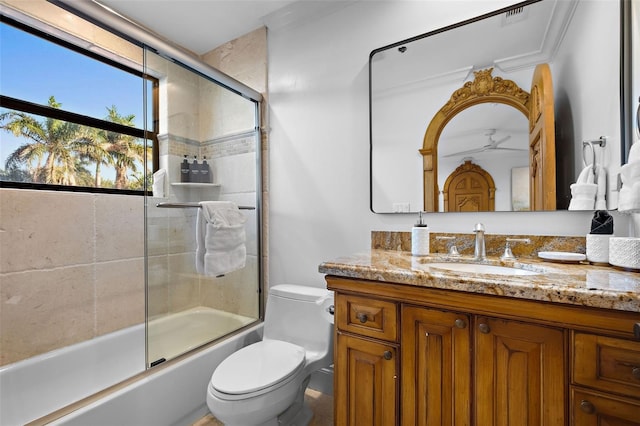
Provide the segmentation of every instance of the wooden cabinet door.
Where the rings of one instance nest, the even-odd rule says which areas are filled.
[[[585,391],[577,389],[572,389],[571,398],[571,414],[573,426],[640,426],[640,404],[637,400],[633,400],[601,394],[593,391]]]
[[[461,314],[410,306],[403,308],[401,320],[402,328],[402,392],[401,417],[403,425],[412,426],[470,426],[471,361],[469,316]]]
[[[335,424],[343,426],[366,426],[373,425],[385,426],[397,424],[398,384],[398,351],[396,346],[376,341],[343,334],[338,331],[336,348],[334,401],[335,407]]]
[[[508,426],[518,425],[531,426],[557,426],[565,425],[566,409],[565,399],[567,394],[566,361],[564,346],[564,334],[562,330],[541,326],[511,321],[482,317],[477,317],[474,325],[476,338],[475,345],[475,409],[477,425]]]

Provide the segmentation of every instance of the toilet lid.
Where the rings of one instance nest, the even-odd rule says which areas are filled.
[[[275,340],[264,340],[245,347],[234,353],[227,358],[217,367],[212,376],[211,383],[216,390],[227,394],[243,394],[255,392],[273,385],[284,380],[302,368],[305,357],[305,350],[301,347],[291,343]]]

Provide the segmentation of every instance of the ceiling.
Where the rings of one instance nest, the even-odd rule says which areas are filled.
[[[349,1],[321,0],[118,0],[94,0],[113,10],[168,40],[181,46],[199,55],[203,54],[225,43],[265,25],[272,26],[283,25],[302,18],[320,7],[327,8],[330,4],[345,3]]]

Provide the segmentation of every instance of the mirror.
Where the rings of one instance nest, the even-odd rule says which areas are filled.
[[[481,169],[494,181],[493,206],[470,206],[469,211],[514,211],[568,209],[572,197],[570,186],[593,160],[604,167],[606,176],[601,181],[606,194],[608,208],[616,208],[616,181],[625,149],[622,145],[620,87],[620,4],[607,1],[589,1],[536,0],[523,3],[374,50],[370,56],[371,210],[376,213],[431,211],[467,211],[461,202],[458,210],[445,208],[446,202],[457,196],[445,182],[452,182],[467,164]],[[473,83],[478,72],[489,70],[492,78],[511,82],[528,95],[532,85],[534,70],[539,64],[548,64],[553,90],[555,120],[551,124],[551,139],[555,139],[554,178],[536,183],[527,178],[538,165],[530,160],[529,115],[502,101],[483,101],[462,109],[449,117],[434,142],[435,151],[429,159],[424,152],[429,125],[456,91]],[[555,201],[533,208],[528,201],[534,193],[550,193],[554,185]],[[607,146],[583,151],[582,141],[596,139],[607,135]],[[426,171],[431,167],[434,174],[430,181]],[[427,192],[429,185],[433,186],[433,195]],[[593,28],[608,28],[594,32]]]

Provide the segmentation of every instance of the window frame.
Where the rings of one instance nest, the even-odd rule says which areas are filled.
[[[152,85],[152,123],[147,123],[146,102],[144,106],[143,129],[127,126],[69,111],[11,97],[0,94],[0,107],[10,109],[21,112],[59,120],[107,131],[119,133],[152,142],[151,151],[152,172],[159,170],[159,144],[158,140],[159,118],[159,80],[152,76],[94,52],[88,50],[41,30],[20,22],[0,13],[0,22],[9,25],[50,42],[71,50],[75,52],[134,75],[140,77],[146,88],[144,81],[150,81]],[[10,188],[78,192],[119,194],[124,195],[151,195],[151,188],[140,190],[64,185],[54,184],[10,181],[0,180],[0,188]],[[146,128],[150,124],[151,129]]]

